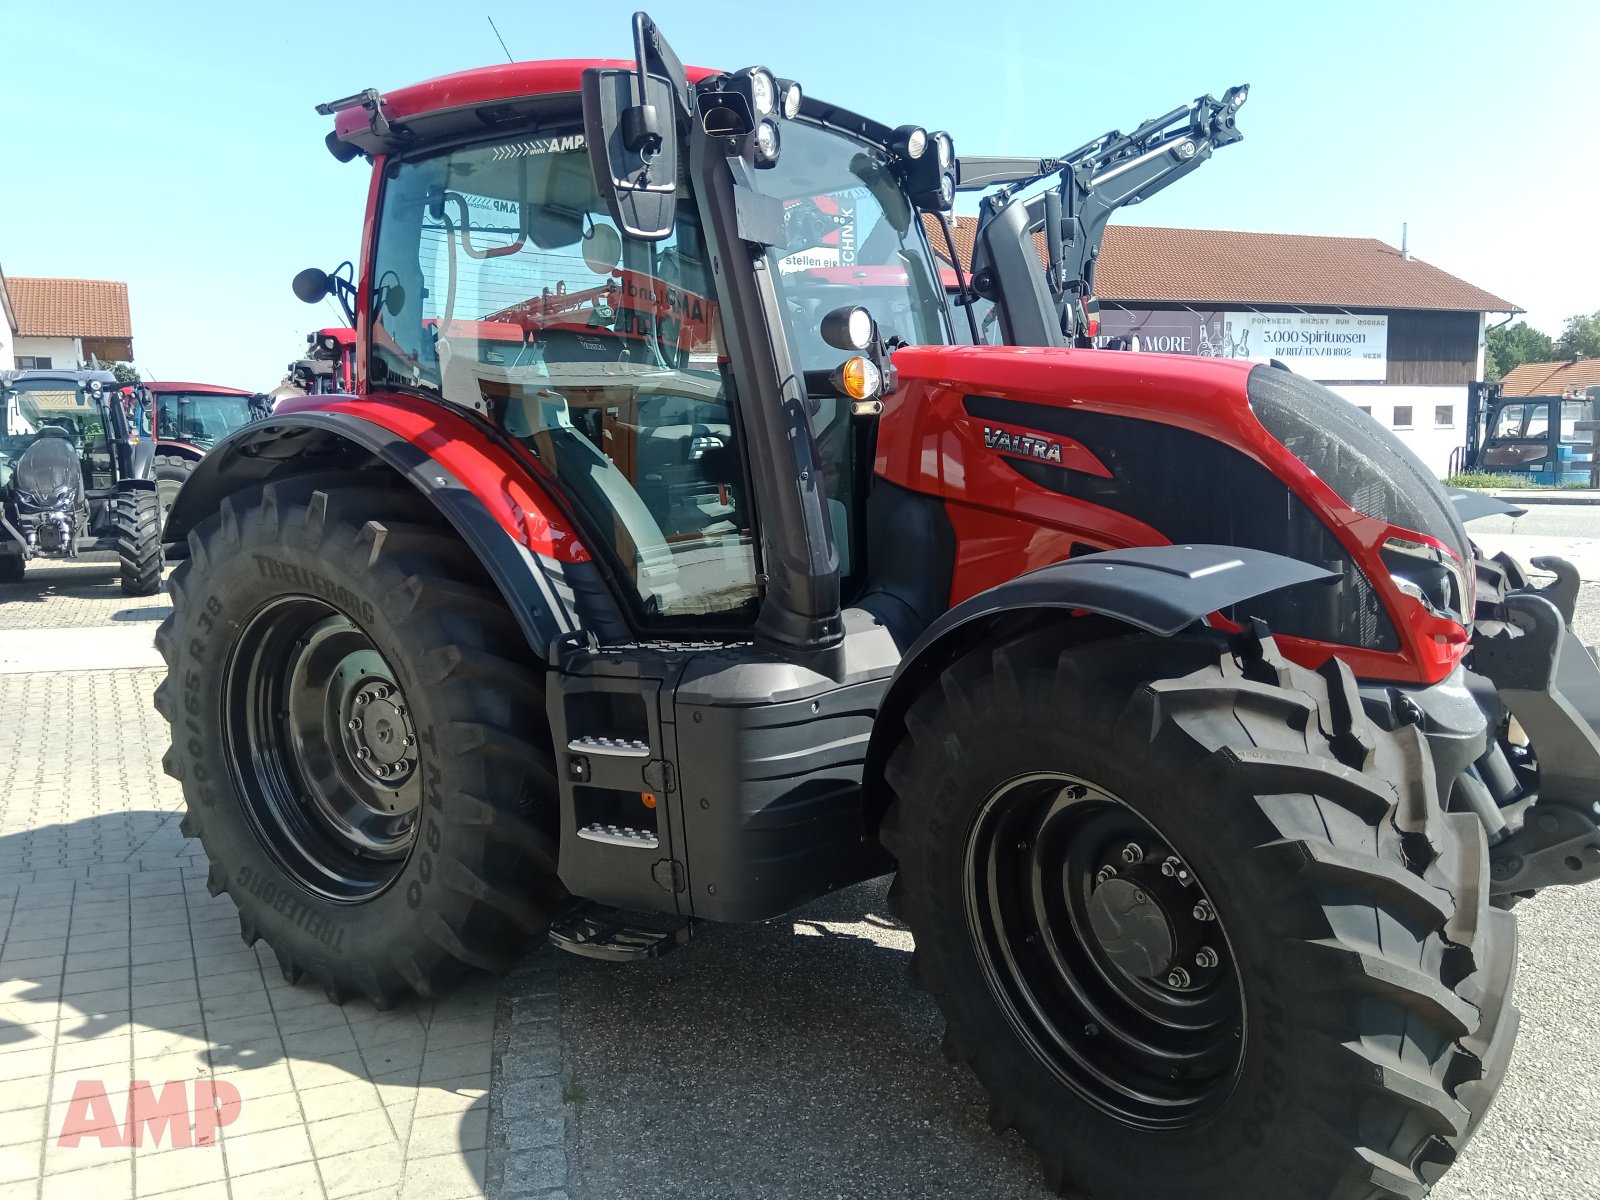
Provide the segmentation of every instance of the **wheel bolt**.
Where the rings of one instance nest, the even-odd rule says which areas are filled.
[[[1187,885],[1191,880],[1190,872],[1176,856],[1170,856],[1162,862],[1161,871],[1164,876],[1177,879],[1180,883]]]
[[[396,714],[404,718],[408,712],[407,705],[402,704],[396,706]]]
[[[1196,920],[1207,922],[1215,920],[1215,913],[1209,901],[1203,899],[1194,906],[1193,915]]]
[[[365,705],[370,701],[371,697],[367,692],[361,692],[356,697],[356,703],[359,705]]]
[[[415,744],[415,737],[407,735],[403,741],[403,745],[407,746],[411,746]]]
[[[381,685],[376,688],[376,695],[378,699],[387,699],[392,692],[387,686]]]
[[[1184,988],[1190,985],[1190,977],[1187,971],[1180,966],[1172,970],[1167,977],[1166,981],[1168,985],[1174,988]]]
[[[1121,857],[1124,862],[1131,865],[1141,862],[1144,858],[1144,851],[1137,843],[1128,843],[1121,852]]]
[[[1096,872],[1095,879],[1096,884],[1103,884],[1117,875],[1117,871],[1115,867],[1110,865],[1105,865]]]
[[[359,731],[362,727],[363,721],[358,717],[352,717],[348,723],[347,728],[352,731]]]
[[[366,747],[361,747],[357,749],[357,757],[361,760],[367,760],[370,756],[370,750]]]
[[[1203,947],[1196,953],[1195,961],[1196,966],[1203,969],[1209,969],[1215,967],[1219,961],[1216,953],[1211,947]]]

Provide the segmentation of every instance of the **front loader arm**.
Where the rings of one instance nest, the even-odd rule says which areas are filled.
[[[958,161],[959,190],[999,189],[981,201],[978,239],[974,262],[976,275],[994,255],[985,242],[991,224],[1014,203],[1026,207],[1026,234],[1045,233],[1046,285],[1060,318],[1061,333],[1070,341],[1087,336],[1085,302],[1093,294],[1094,274],[1106,226],[1117,209],[1147,199],[1199,167],[1217,148],[1242,140],[1235,118],[1248,93],[1247,84],[1228,89],[1220,100],[1207,95],[1146,122],[1127,135],[1113,130],[1057,159],[964,157]],[[1060,184],[1025,201],[1017,198],[1020,192],[1051,175],[1058,175]]]

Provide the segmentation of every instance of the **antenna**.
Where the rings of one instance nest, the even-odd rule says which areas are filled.
[[[1408,223],[1402,223],[1402,235],[1400,252],[1403,260],[1409,261],[1410,257],[1408,247]]]
[[[486,19],[490,25],[509,62],[514,63],[515,59],[511,54],[499,32],[491,16],[486,15]]]

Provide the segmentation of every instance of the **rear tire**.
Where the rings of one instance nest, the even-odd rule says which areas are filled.
[[[1018,1129],[1040,1154],[1049,1184],[1107,1200],[1369,1200],[1425,1196],[1476,1127],[1501,1081],[1513,1036],[1514,919],[1488,909],[1488,855],[1477,818],[1440,809],[1425,741],[1413,726],[1389,734],[1369,724],[1342,663],[1313,672],[1286,664],[1267,640],[1264,658],[1244,665],[1219,637],[1117,639],[1067,649],[1049,632],[982,649],[957,662],[912,706],[886,772],[894,797],[881,836],[900,864],[892,897],[916,939],[912,978],[932,993],[947,1019],[946,1052],[971,1066],[992,1097],[991,1123]],[[1128,897],[1154,895],[1185,955],[1127,976],[1129,912],[1098,899],[1111,865]],[[1117,856],[1122,846],[1154,847],[1193,875],[1186,887]],[[1221,965],[1198,971],[1195,938],[1216,949]]]
[[[156,492],[141,490],[120,493],[113,497],[111,504],[111,528],[116,539],[120,566],[121,589],[124,594],[136,596],[155,595],[159,590],[164,562],[160,537],[163,517]]]
[[[292,480],[235,496],[189,534],[190,558],[176,567],[169,582],[175,610],[155,638],[170,670],[155,703],[173,727],[173,745],[163,764],[182,784],[188,811],[182,830],[201,841],[210,860],[209,888],[232,896],[246,943],[265,938],[291,982],[308,973],[337,1001],[356,991],[383,1007],[407,992],[435,996],[473,969],[500,971],[544,938],[552,912],[566,897],[555,875],[557,788],[540,676],[517,626],[470,552],[415,493]]]

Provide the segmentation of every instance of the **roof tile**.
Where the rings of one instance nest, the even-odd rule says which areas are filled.
[[[1502,394],[1507,396],[1560,395],[1578,389],[1600,386],[1600,358],[1519,364],[1506,374],[1502,382]]]
[[[1131,302],[1264,305],[1489,312],[1522,311],[1516,305],[1374,239],[1136,226],[1109,226],[1106,231],[1096,278],[1096,294],[1103,300]],[[958,254],[969,263],[977,224],[975,217],[956,219],[955,237]],[[944,240],[933,217],[925,217],[933,246],[943,256]],[[1041,235],[1036,235],[1042,263],[1045,257]]]
[[[6,280],[20,337],[67,337],[132,338],[127,283],[119,281],[25,277],[11,276]]]

